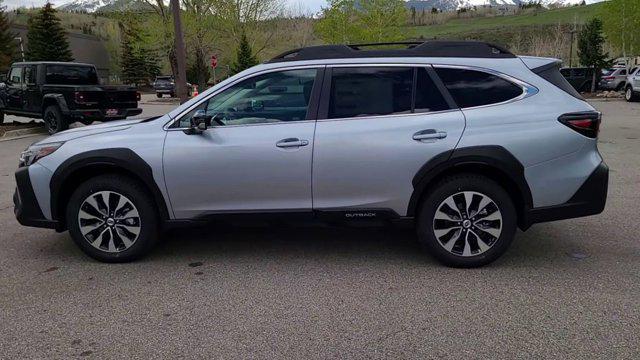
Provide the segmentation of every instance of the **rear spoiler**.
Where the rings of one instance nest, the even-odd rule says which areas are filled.
[[[524,64],[535,73],[540,73],[551,68],[555,67],[559,67],[562,63],[561,59],[540,57],[526,56],[518,56]]]

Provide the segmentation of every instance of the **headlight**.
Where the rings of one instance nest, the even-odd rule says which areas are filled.
[[[21,153],[19,161],[19,166],[21,167],[30,165],[34,163],[38,160],[56,151],[64,142],[58,142],[56,143],[50,143],[46,144],[36,145],[29,146],[26,150]]]

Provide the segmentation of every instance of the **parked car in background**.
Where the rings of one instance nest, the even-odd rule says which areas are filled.
[[[176,86],[174,78],[172,75],[167,75],[165,76],[157,76],[153,84],[154,89],[158,98],[162,98],[164,94],[168,94],[171,98],[176,96]],[[192,90],[192,84],[186,82],[188,94],[191,94]]]
[[[147,254],[157,242],[160,229],[213,220],[263,220],[290,221],[312,219],[334,223],[380,224],[401,223],[414,225],[422,245],[441,262],[450,266],[471,267],[488,264],[506,252],[518,228],[525,230],[535,223],[599,214],[605,207],[609,171],[598,151],[597,140],[601,116],[559,73],[560,60],[524,56],[520,57],[490,43],[430,41],[400,50],[365,50],[344,45],[317,46],[290,51],[221,82],[161,117],[74,129],[39,141],[23,151],[16,174],[15,214],[21,225],[69,230],[72,239],[88,255],[105,262],[127,262]],[[557,227],[561,231],[572,228],[564,224]]]
[[[100,85],[95,66],[89,64],[62,62],[20,62],[12,64],[5,82],[0,83],[0,123],[3,122],[5,114],[43,119],[47,130],[51,134],[67,129],[70,123],[78,121],[88,125],[94,121],[104,121],[117,120],[140,114],[143,110],[137,107],[140,96],[135,87],[122,85]]]
[[[625,88],[625,99],[630,102],[640,100],[640,66],[631,69],[628,76],[627,76]]]
[[[606,90],[614,90],[619,91],[624,89],[627,81],[627,69],[623,67],[616,67],[608,69],[603,69],[601,79],[598,84],[598,88]]]
[[[560,68],[560,72],[565,78],[577,91],[582,92],[589,92],[591,89],[592,78],[594,69],[585,67],[578,67],[570,68],[566,67],[561,69]],[[596,74],[596,88],[597,88],[600,76],[599,74]]]
[[[168,94],[171,97],[175,97],[176,94],[175,81],[173,76],[157,76],[153,84],[154,89],[158,98],[162,98],[164,94]]]

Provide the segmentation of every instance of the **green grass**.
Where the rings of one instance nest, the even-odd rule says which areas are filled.
[[[487,32],[491,30],[506,30],[519,28],[544,27],[551,25],[564,24],[571,24],[575,22],[581,24],[596,16],[603,3],[598,3],[590,5],[562,8],[518,15],[452,19],[443,24],[427,26],[410,26],[410,34],[416,38],[463,38],[468,36],[473,37],[474,33],[479,32]]]

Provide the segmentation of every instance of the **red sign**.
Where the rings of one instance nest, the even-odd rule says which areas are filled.
[[[211,58],[211,67],[215,69],[216,68],[218,64],[218,60],[216,56],[217,55],[212,55]]]

